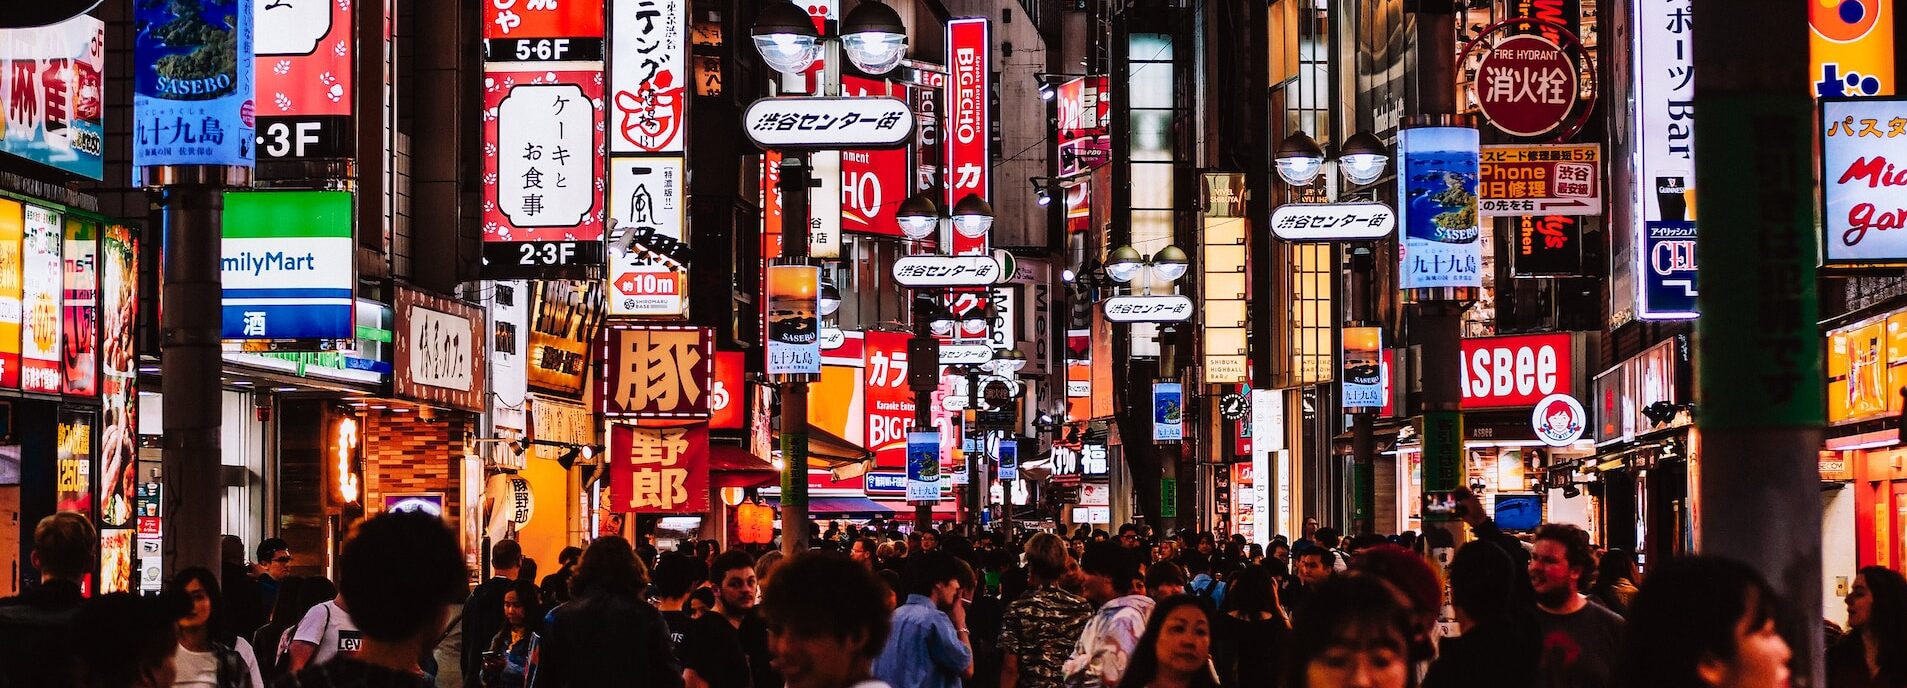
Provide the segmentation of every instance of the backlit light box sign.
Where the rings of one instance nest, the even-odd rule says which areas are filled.
[[[88,16],[79,16],[54,25],[31,28],[0,30],[0,63],[7,67],[0,71],[0,103],[7,104],[5,136],[0,137],[0,151],[93,179],[103,176],[104,22]]]
[[[355,131],[350,127],[354,98],[354,11],[359,3],[340,0],[276,0],[254,4],[258,150],[259,156],[269,159],[346,157],[355,149]]]
[[[350,191],[261,191],[225,193],[222,229],[223,339],[351,339],[354,335],[355,244],[353,238],[353,201]]]
[[[1694,137],[1695,118],[1690,104],[1694,98],[1691,0],[1652,0],[1640,3],[1632,25],[1637,27],[1634,71],[1636,134],[1633,168],[1636,172],[1635,183],[1641,186],[1640,206],[1635,210],[1638,255],[1632,256],[1639,284],[1637,314],[1642,319],[1688,319],[1696,316],[1697,289],[1693,248],[1696,237]],[[1671,252],[1687,250],[1687,261],[1664,260]]]
[[[1480,150],[1479,130],[1456,127],[1428,127],[1402,130],[1399,135],[1399,223],[1402,229],[1401,287],[1407,289],[1434,288],[1478,288],[1482,286],[1480,235],[1477,188]]]
[[[253,3],[248,0],[198,0],[194,2],[139,2],[134,4],[134,128],[133,163],[135,168],[193,165],[252,167],[254,163]]]
[[[1900,192],[1907,183],[1907,126],[1895,127],[1888,123],[1907,120],[1907,99],[1892,97],[1849,100],[1826,100],[1821,103],[1822,147],[1822,262],[1826,265],[1907,265],[1907,232],[1900,231],[1907,222],[1907,201]]]

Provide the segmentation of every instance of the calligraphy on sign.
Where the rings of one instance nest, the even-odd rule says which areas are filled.
[[[397,332],[400,339],[395,358],[394,392],[398,397],[475,412],[480,411],[484,400],[484,350],[483,313],[474,306],[400,287],[395,302]]]
[[[528,357],[528,382],[531,387],[572,398],[580,397],[590,353],[589,343],[603,312],[603,283],[596,281],[545,280],[537,283],[531,315]]]
[[[1104,76],[1092,76],[1072,79],[1057,86],[1059,176],[1068,177],[1091,171],[1109,161],[1111,157],[1109,131],[1111,100],[1108,90],[1109,80]]]
[[[62,234],[60,213],[28,204],[25,208],[23,267],[21,389],[34,392],[58,393],[62,385],[60,348],[62,273],[61,250]]]
[[[607,329],[602,338],[602,388],[598,409],[605,417],[622,418],[705,419],[711,416],[711,383],[714,349],[712,329],[698,327],[658,325],[615,325]]]
[[[699,423],[680,427],[652,428],[613,423],[609,430],[609,449],[612,511],[635,513],[699,513],[707,511],[709,504],[709,437],[707,424]]]
[[[0,30],[0,63],[6,66],[0,80],[0,102],[8,104],[5,120],[5,135],[0,138],[0,151],[97,180],[103,177],[103,72],[105,45],[104,22],[86,15],[48,26]]]
[[[485,73],[485,104],[484,237],[486,241],[598,241],[602,236],[602,211],[595,202],[603,186],[599,174],[602,151],[602,74],[597,71],[491,71]]]
[[[909,336],[905,333],[872,331],[864,334],[866,389],[865,398],[867,417],[868,449],[874,453],[876,467],[904,468],[908,432],[912,429],[916,410],[914,394],[908,386],[907,381],[910,364],[908,345]]]
[[[1476,99],[1486,119],[1503,132],[1517,136],[1537,136],[1550,132],[1563,124],[1573,108],[1577,95],[1577,72],[1574,60],[1550,39],[1539,35],[1520,35],[1499,41],[1485,54],[1477,68]]]
[[[611,90],[613,105],[611,151],[619,153],[680,153],[684,151],[689,75],[685,68],[689,8],[686,0],[611,0]]]
[[[688,238],[684,230],[686,217],[684,160],[679,157],[617,157],[611,159],[608,204],[615,233],[609,253],[609,314],[616,316],[677,316],[686,309]]]

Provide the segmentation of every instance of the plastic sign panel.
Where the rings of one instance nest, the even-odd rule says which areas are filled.
[[[1548,446],[1563,447],[1571,445],[1582,437],[1588,424],[1586,413],[1580,403],[1573,396],[1558,393],[1546,396],[1535,405],[1532,414],[1532,427],[1539,441]]]
[[[1383,407],[1386,401],[1384,373],[1381,358],[1383,352],[1381,327],[1346,327],[1342,329],[1340,363],[1342,371],[1339,379],[1342,405],[1347,409],[1375,410]]]
[[[686,227],[686,176],[682,157],[619,157],[611,159],[608,204],[616,234],[608,251],[609,274],[609,314],[613,316],[679,316],[686,310],[687,272],[690,260]]]
[[[1653,0],[1637,6],[1634,55],[1635,153],[1631,165],[1641,192],[1633,229],[1641,252],[1631,257],[1638,279],[1637,316],[1642,319],[1687,319],[1695,317],[1694,255],[1690,251],[1686,269],[1661,273],[1652,246],[1686,241],[1691,249],[1696,237],[1694,135],[1694,78],[1691,0]]]
[[[1184,397],[1181,383],[1154,382],[1152,388],[1153,438],[1154,442],[1176,442],[1183,440],[1183,425]]]
[[[1002,282],[1007,276],[1000,263],[990,256],[936,256],[920,255],[901,257],[894,262],[891,273],[897,283],[904,287],[915,288],[974,287],[986,286]]]
[[[603,312],[603,284],[599,281],[549,280],[535,283],[528,342],[528,381],[531,388],[571,398],[580,397],[587,372],[586,365],[591,353],[589,343],[593,337]]]
[[[998,479],[1004,481],[1019,480],[1019,471],[1018,440],[1009,437],[999,441],[997,453],[998,457]]]
[[[98,315],[99,263],[99,247],[100,227],[95,223],[67,217],[63,233],[63,333],[60,339],[62,364],[64,372],[62,390],[66,395],[91,396],[98,394],[98,363],[100,336]]]
[[[1583,274],[1583,218],[1564,215],[1542,215],[1538,216],[1522,216],[1511,222],[1512,235],[1511,239],[1513,275],[1521,277],[1569,276]]]
[[[1398,148],[1401,161],[1398,176],[1402,237],[1402,258],[1400,286],[1405,289],[1438,288],[1478,288],[1482,286],[1477,187],[1479,168],[1479,130],[1452,126],[1404,129],[1398,134]]]
[[[853,150],[841,152],[841,227],[842,231],[898,237],[903,236],[897,220],[897,211],[901,202],[912,195],[908,171],[909,153],[904,147],[888,150]]]
[[[1899,414],[1902,408],[1902,396],[1895,391],[1907,380],[1907,312],[1896,312],[1830,331],[1828,338],[1826,366],[1827,375],[1828,421],[1834,424],[1858,421]]]
[[[710,429],[741,430],[744,426],[744,413],[747,402],[745,375],[746,371],[745,353],[736,351],[719,351],[714,354],[712,382],[708,392],[711,414]]]
[[[602,0],[483,0],[484,22],[485,60],[491,62],[600,61],[603,55],[604,9]]]
[[[868,471],[864,476],[864,492],[871,497],[905,497],[907,493],[907,474],[903,471]]]
[[[486,399],[485,348],[480,343],[485,341],[486,322],[483,311],[462,301],[438,297],[401,286],[396,292],[394,303],[398,344],[395,348],[393,391],[398,397],[471,412],[481,412]]]
[[[0,137],[0,151],[91,179],[103,178],[104,22],[88,16],[79,16],[54,25],[31,28],[0,30],[0,62],[7,66],[0,74],[0,103],[7,103],[4,137]]]
[[[0,199],[0,388],[15,389],[20,388],[21,336],[22,328],[24,204],[8,199]]]
[[[1575,61],[1551,40],[1539,35],[1519,35],[1499,40],[1485,53],[1479,62],[1474,86],[1476,101],[1485,118],[1498,129],[1513,136],[1534,137],[1551,132],[1567,121],[1577,98],[1578,76]]]
[[[1111,100],[1107,76],[1090,76],[1071,79],[1055,87],[1058,106],[1058,133],[1059,177],[1069,177],[1085,173],[1110,161],[1111,147],[1109,133],[1111,109]]]
[[[105,228],[101,243],[100,307],[102,312],[100,364],[103,378],[102,409],[103,421],[99,446],[102,468],[99,481],[100,521],[107,528],[123,527],[131,523],[138,472],[136,468],[138,415],[138,360],[136,328],[140,297],[139,290],[138,240],[133,229],[120,225],[110,225]]]
[[[865,396],[868,449],[875,453],[875,466],[899,467],[904,464],[907,435],[913,426],[916,412],[915,395],[907,385],[910,362],[908,347],[909,334],[894,332],[870,331],[865,334],[864,345]]]
[[[355,94],[354,10],[359,3],[334,0],[277,0],[254,4],[257,111],[257,153],[262,159],[345,158],[354,152],[356,132],[351,125]]]
[[[1382,239],[1391,235],[1396,229],[1396,214],[1390,207],[1381,203],[1330,203],[1326,204],[1284,204],[1275,209],[1271,219],[1271,228],[1274,235],[1283,240],[1298,242],[1367,241]]]
[[[609,426],[609,444],[611,511],[627,513],[701,513],[709,510],[709,432],[705,423],[676,427],[654,428],[615,423]]]
[[[1187,297],[1175,295],[1159,295],[1155,296],[1120,296],[1109,298],[1101,304],[1107,320],[1117,323],[1160,323],[1183,322],[1190,320],[1194,310],[1193,302]]]
[[[987,344],[942,344],[939,348],[939,364],[946,366],[956,366],[979,365],[991,360],[993,355],[993,348]]]
[[[61,258],[62,232],[60,213],[28,204],[24,213],[24,224],[22,298],[21,389],[25,391],[58,394],[62,387],[60,339],[62,314],[63,266]]]
[[[906,496],[909,502],[935,502],[940,500],[942,477],[940,466],[940,433],[936,431],[908,432],[906,447]]]
[[[1531,406],[1550,394],[1568,394],[1573,392],[1574,340],[1570,333],[1462,339],[1461,343],[1460,380],[1463,410]]]
[[[222,221],[222,338],[232,340],[340,340],[354,337],[355,243],[353,239],[353,199],[350,191],[261,191],[225,193]]]
[[[1907,186],[1907,98],[1877,98],[1851,100],[1829,100],[1821,102],[1822,148],[1820,177],[1823,197],[1822,240],[1824,265],[1907,265],[1907,220],[1907,202],[1900,191]]]
[[[685,65],[689,28],[689,0],[611,0],[611,31],[610,91],[612,98],[610,149],[616,153],[682,153],[685,146],[690,77]]]
[[[1893,0],[1817,0],[1809,3],[1809,15],[1813,92],[1816,98],[1886,96],[1895,93],[1895,21]]]
[[[606,329],[601,337],[602,351],[601,391],[597,410],[605,418],[708,419],[711,415],[711,384],[715,337],[709,328],[665,325],[615,325]]]
[[[775,265],[767,268],[766,281],[767,314],[766,371],[771,376],[798,376],[819,375],[821,371],[818,320],[819,269],[813,266],[793,265]]]
[[[603,237],[603,209],[596,200],[601,196],[603,85],[601,71],[486,71],[483,223],[485,276],[496,278],[534,278],[567,275],[585,265],[601,263],[596,246]]]
[[[1642,243],[1642,300],[1656,318],[1685,317],[1691,318],[1697,315],[1697,298],[1699,294],[1697,283],[1696,223],[1686,222],[1652,222],[1647,224]]]
[[[948,69],[947,193],[941,207],[952,209],[959,200],[972,195],[991,202],[991,174],[990,135],[993,117],[991,109],[991,48],[989,19],[984,18],[958,18],[947,23]],[[956,255],[983,253],[987,250],[987,237],[970,238],[953,231],[949,253]]]
[[[255,139],[252,2],[245,0],[198,0],[194,2],[139,2],[134,6],[134,126],[133,167],[200,165],[253,167]]]
[[[1482,147],[1478,184],[1479,210],[1483,217],[1512,217],[1526,215],[1600,215],[1602,211],[1601,182],[1601,144],[1554,144],[1550,145],[1491,145]]]
[[[785,150],[794,149],[869,149],[901,146],[911,139],[913,119],[911,110],[903,100],[885,97],[832,97],[793,96],[757,99],[743,113],[744,133],[759,147]]]

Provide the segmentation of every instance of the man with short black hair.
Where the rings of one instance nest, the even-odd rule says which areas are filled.
[[[1187,583],[1184,571],[1178,564],[1170,561],[1158,561],[1148,566],[1145,581],[1146,592],[1155,600],[1162,600],[1173,595],[1184,594],[1187,588]]]
[[[12,598],[0,599],[0,686],[69,685],[73,663],[73,646],[65,635],[83,598],[81,583],[94,568],[97,538],[88,518],[75,512],[59,512],[43,518],[35,527],[29,562],[41,574],[37,585]]]
[[[865,567],[838,554],[811,552],[796,555],[779,567],[759,606],[767,625],[773,668],[785,679],[787,688],[866,688],[873,687],[871,665],[889,635],[889,617],[881,591],[883,584]]]
[[[516,540],[504,539],[494,543],[491,548],[492,577],[473,590],[465,604],[461,619],[461,635],[460,662],[465,688],[481,688],[483,672],[482,654],[491,644],[504,622],[503,599],[508,591],[513,588],[523,562],[522,548]]]
[[[262,608],[268,612],[274,608],[281,581],[289,576],[293,557],[287,542],[281,538],[273,537],[262,540],[256,549],[256,558],[252,564],[263,569],[257,579]]]
[[[660,611],[669,630],[672,650],[679,654],[689,628],[693,621],[691,614],[685,607],[690,594],[698,581],[693,576],[694,569],[689,558],[679,553],[672,553],[663,555],[653,574],[653,590],[656,606]]]
[[[1286,590],[1281,592],[1281,601],[1288,611],[1294,611],[1300,607],[1312,588],[1323,582],[1335,573],[1337,557],[1334,551],[1316,546],[1312,546],[1301,550],[1296,550],[1295,579]]]
[[[1537,621],[1543,642],[1538,671],[1538,685],[1595,688],[1612,685],[1616,663],[1622,655],[1621,637],[1624,623],[1622,617],[1599,605],[1590,603],[1582,593],[1588,588],[1594,568],[1594,557],[1588,534],[1580,528],[1566,524],[1546,524],[1536,531],[1532,555],[1527,568],[1537,604]]]
[[[1143,544],[1139,527],[1131,523],[1126,523],[1119,526],[1117,540],[1121,546],[1130,549],[1137,549]]]
[[[345,688],[426,687],[430,685],[417,662],[436,643],[446,624],[451,604],[461,596],[467,580],[462,553],[453,533],[438,518],[420,513],[387,512],[360,523],[345,543],[339,558],[339,593],[362,639],[355,655],[340,655],[308,667],[275,683],[276,688]]]
[[[947,553],[930,551],[909,560],[907,568],[908,596],[893,612],[887,642],[873,664],[874,676],[892,686],[910,688],[959,688],[962,679],[973,677],[973,653],[965,606],[961,596],[962,580],[972,578],[960,561]]]
[[[1119,684],[1154,606],[1154,601],[1146,595],[1138,555],[1114,542],[1099,541],[1088,544],[1079,566],[1086,600],[1100,606],[1086,624],[1071,656],[1063,666],[1066,684],[1093,687]]]
[[[754,560],[746,552],[731,550],[717,556],[710,566],[710,580],[715,588],[717,602],[713,612],[705,614],[691,625],[679,652],[687,688],[780,688],[781,680],[770,665],[766,627],[756,609],[759,588]]]

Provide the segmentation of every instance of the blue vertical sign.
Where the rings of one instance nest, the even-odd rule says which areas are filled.
[[[140,0],[135,5],[135,132],[132,161],[136,169],[154,166],[195,165],[252,167],[254,163],[254,102],[252,1],[248,0]]]
[[[1157,442],[1177,442],[1183,440],[1183,395],[1181,383],[1156,382],[1153,386],[1153,412],[1154,428],[1153,439]]]
[[[1696,223],[1688,221],[1647,221],[1643,245],[1641,311],[1652,319],[1694,318],[1698,315],[1697,302]]]
[[[906,460],[907,467],[906,498],[913,502],[934,502],[940,500],[940,436],[938,432],[908,432]]]
[[[998,452],[999,480],[1004,481],[1017,480],[1019,463],[1018,456],[1018,440],[1008,437],[1000,440]]]
[[[1479,130],[1459,127],[1427,127],[1401,130],[1398,147],[1402,161],[1399,176],[1399,212],[1402,235],[1402,257],[1400,286],[1405,289],[1438,288],[1478,288],[1482,287],[1480,231],[1477,190],[1480,150]]]

